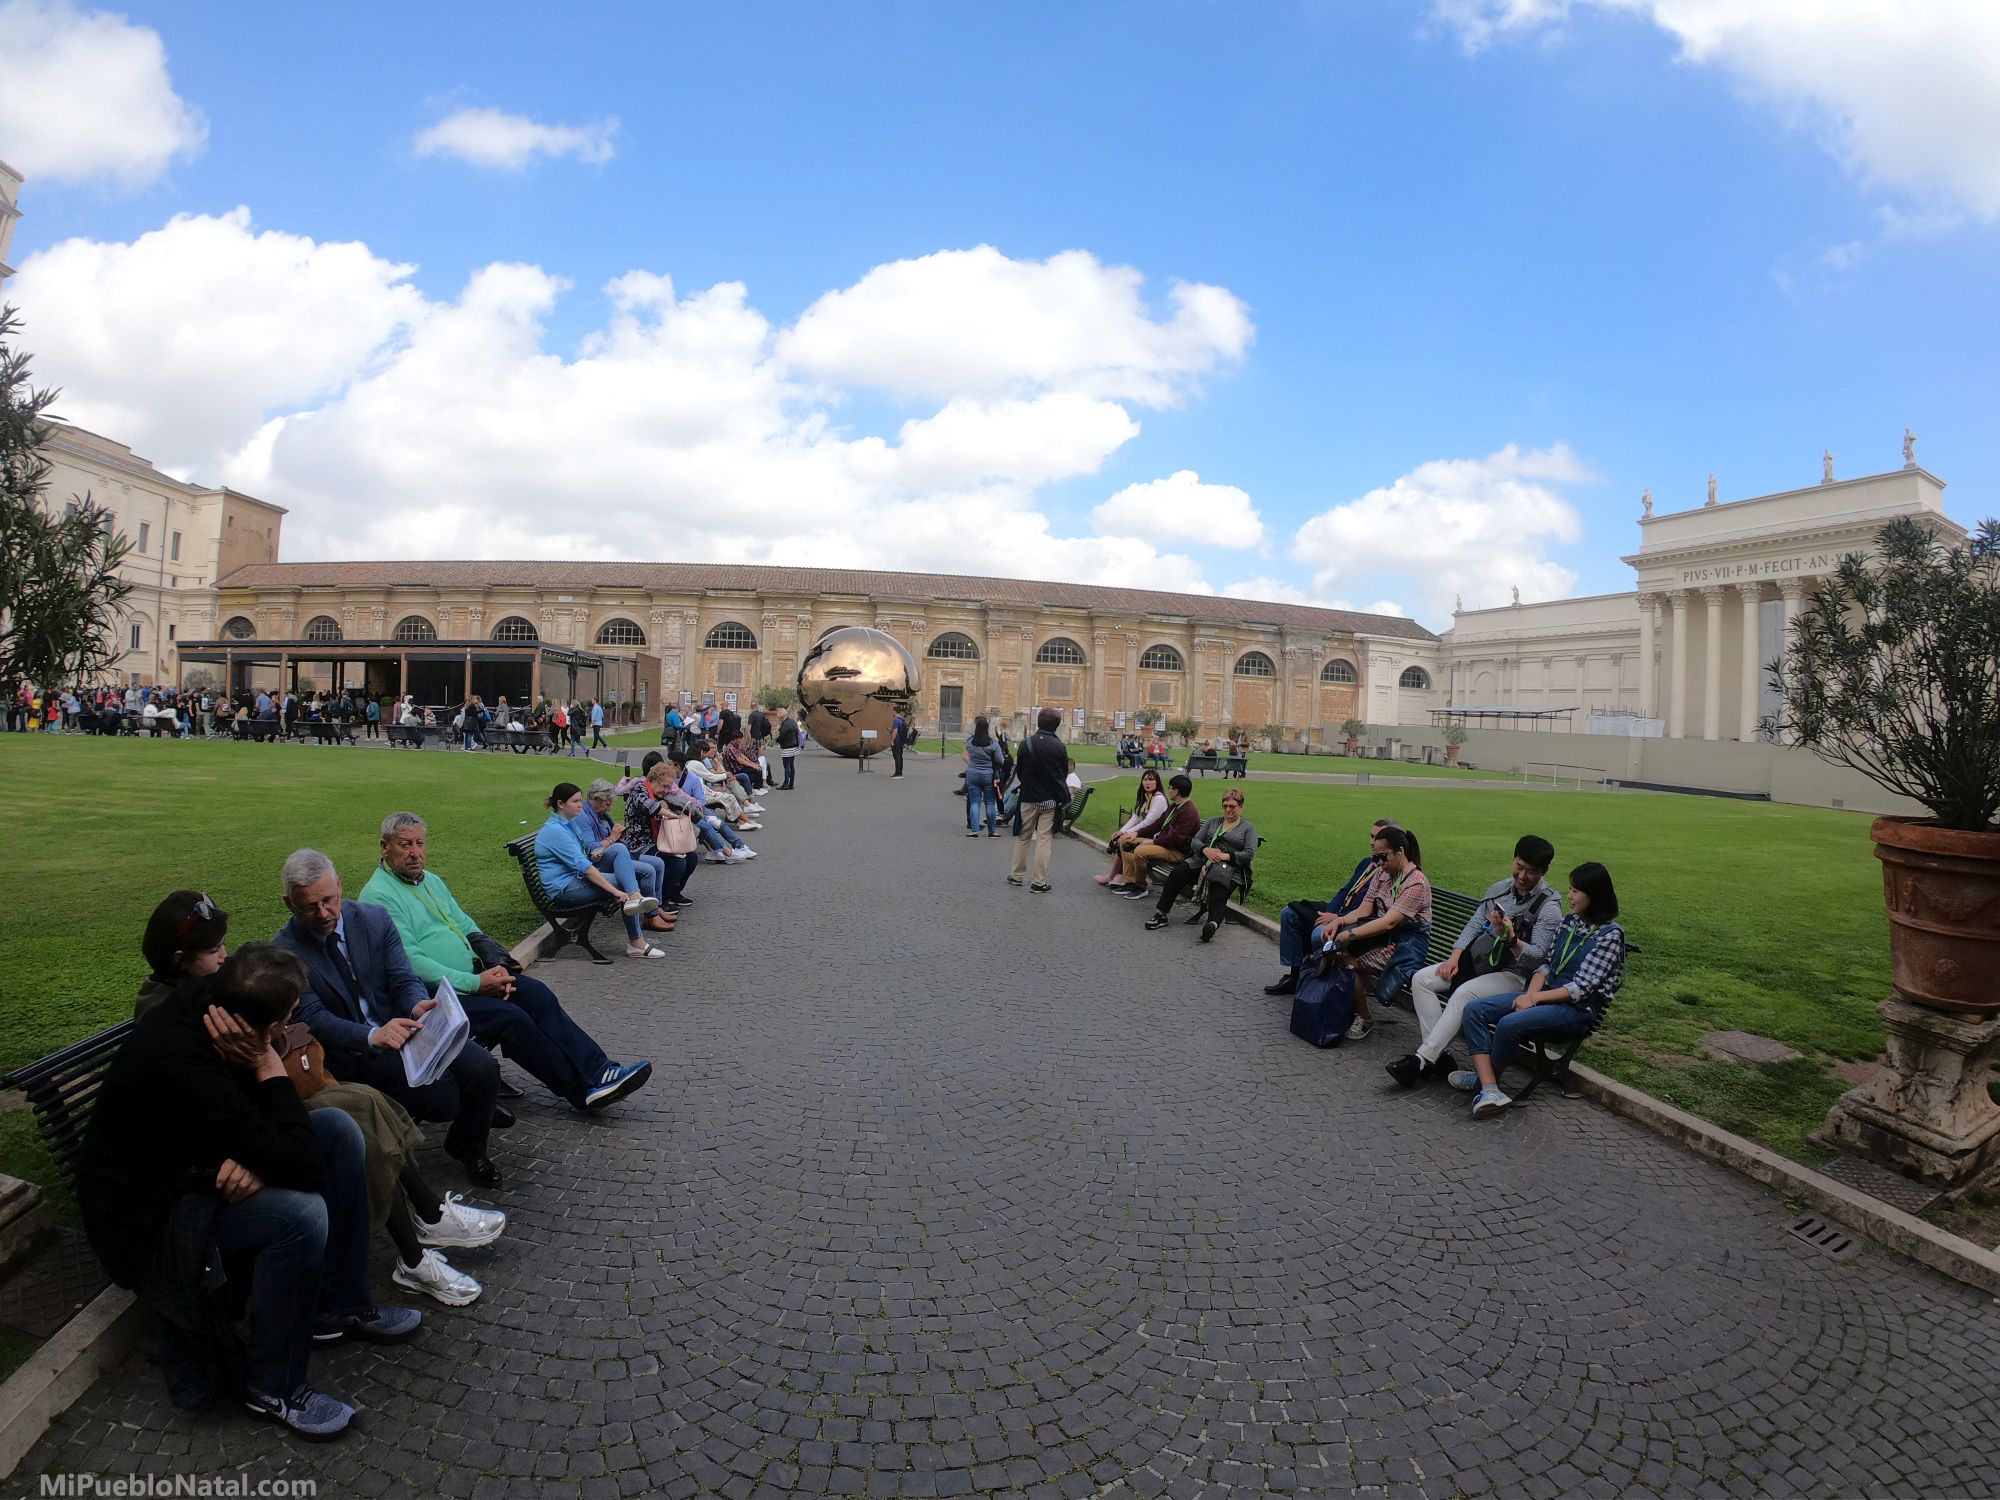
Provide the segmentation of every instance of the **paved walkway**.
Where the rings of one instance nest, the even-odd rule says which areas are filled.
[[[1234,926],[1203,948],[1185,927],[1144,934],[1139,909],[1091,886],[1097,855],[1061,840],[1049,897],[1005,886],[1006,842],[962,838],[950,764],[915,761],[903,782],[813,755],[743,868],[703,868],[673,964],[550,962],[543,972],[616,1055],[656,1058],[655,1085],[607,1118],[579,1121],[532,1098],[499,1148],[514,1225],[501,1245],[463,1258],[489,1289],[472,1309],[433,1311],[421,1340],[403,1349],[339,1348],[316,1362],[321,1383],[363,1405],[365,1431],[332,1448],[306,1448],[229,1415],[173,1414],[145,1357],[99,1382],[30,1456],[15,1483],[44,1471],[218,1471],[317,1477],[322,1495],[1237,1494],[1288,1491],[1386,1497],[2000,1493],[2000,1321],[1989,1298],[1870,1247],[1839,1263],[1787,1236],[1779,1198],[1582,1103],[1547,1097],[1498,1122],[1473,1124],[1456,1094],[1392,1094],[1380,1067],[1408,1037],[1409,1020],[1358,1047],[1321,1055],[1287,1037],[1281,1005],[1256,993],[1274,968],[1268,943]]]

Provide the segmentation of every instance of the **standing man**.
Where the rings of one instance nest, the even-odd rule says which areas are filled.
[[[753,756],[761,756],[763,749],[763,742],[770,737],[772,730],[770,718],[761,705],[753,705],[746,727],[751,740],[751,748]]]
[[[890,748],[895,769],[891,778],[903,777],[904,772],[904,753],[908,728],[908,721],[903,713],[899,710],[894,717],[891,728],[891,743]]]
[[[590,722],[592,733],[591,748],[605,748],[606,743],[602,735],[605,715],[602,701],[592,698],[590,710]]]
[[[787,707],[777,730],[777,741],[784,769],[783,780],[779,788],[785,790],[795,789],[795,764],[799,747],[799,724],[791,708]]]
[[[1034,866],[1030,890],[1044,894],[1051,888],[1047,880],[1057,808],[1068,800],[1065,779],[1069,756],[1066,747],[1055,732],[1063,721],[1059,710],[1044,707],[1037,717],[1037,732],[1024,739],[1014,761],[1019,784],[1019,806],[1020,828],[1008,883],[1019,887],[1028,871],[1030,843],[1034,845]]]

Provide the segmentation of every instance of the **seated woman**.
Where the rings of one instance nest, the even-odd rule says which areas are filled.
[[[708,848],[709,862],[737,863],[756,858],[756,852],[751,850],[723,817],[711,809],[709,785],[701,773],[702,765],[677,747],[666,752],[666,761],[679,778],[679,790],[697,809],[697,835]],[[718,799],[723,795],[719,791],[715,794]]]
[[[1132,810],[1107,842],[1113,863],[1110,872],[1095,878],[1100,886],[1109,886],[1119,881],[1122,871],[1122,854],[1150,838],[1165,822],[1170,808],[1158,770],[1147,768],[1140,777],[1137,796]]]
[[[635,883],[642,896],[659,901],[663,894],[665,863],[652,854],[637,854],[625,837],[627,826],[613,818],[612,808],[615,792],[612,782],[598,777],[586,789],[585,804],[573,827],[591,852],[592,863],[624,888],[633,888]],[[655,910],[644,917],[641,927],[655,931],[671,931],[676,922],[671,913]]]
[[[620,887],[596,867],[584,833],[576,826],[585,802],[583,790],[571,782],[559,782],[544,803],[550,813],[535,842],[538,876],[556,904],[580,906],[597,901],[602,893],[620,901],[628,939],[626,956],[644,959],[665,958],[665,952],[643,940],[640,918],[659,907],[658,899],[642,897],[635,882]]]
[[[1619,904],[1609,872],[1603,864],[1589,861],[1570,871],[1569,914],[1558,928],[1548,958],[1532,977],[1526,991],[1516,996],[1495,996],[1470,1002],[1465,1011],[1463,1033],[1472,1056],[1473,1069],[1453,1071],[1448,1080],[1455,1088],[1478,1091],[1471,1107],[1475,1119],[1503,1113],[1514,1102],[1497,1084],[1518,1046],[1529,1041],[1567,1041],[1591,1033],[1622,985],[1626,956],[1626,936],[1618,922]]]
[[[1249,869],[1259,841],[1253,824],[1241,816],[1246,794],[1233,788],[1221,797],[1221,816],[1204,821],[1190,844],[1189,855],[1168,874],[1155,911],[1144,924],[1148,931],[1166,926],[1169,910],[1181,895],[1199,882],[1197,901],[1207,913],[1201,927],[1200,942],[1210,942],[1225,915],[1227,902],[1243,873]]]
[[[310,1042],[301,1061],[293,1057],[287,1034],[286,1065],[296,1079],[318,1073],[325,1081],[300,1095],[308,1110],[340,1109],[360,1128],[365,1150],[364,1170],[372,1226],[386,1231],[397,1253],[394,1283],[452,1306],[465,1306],[482,1295],[480,1283],[452,1267],[437,1247],[475,1248],[491,1243],[506,1229],[506,1213],[467,1205],[455,1194],[442,1194],[425,1178],[415,1158],[423,1135],[403,1106],[368,1085],[338,1081],[325,1072],[324,1051]],[[135,997],[135,1019],[143,1020],[186,983],[215,974],[227,957],[228,915],[203,893],[182,889],[169,894],[151,914],[140,945],[151,971]],[[220,1051],[230,1037],[248,1035],[240,1023],[217,1008],[209,1009],[204,1025]]]
[[[1391,987],[1382,977],[1393,970],[1400,972],[1422,960],[1428,944],[1433,915],[1432,886],[1420,866],[1420,849],[1415,834],[1394,826],[1377,829],[1371,846],[1383,859],[1361,904],[1347,917],[1335,923],[1325,949],[1355,972],[1355,1018],[1344,1038],[1348,1041],[1362,1041],[1372,1030],[1367,980],[1379,985],[1378,998],[1387,998]]]
[[[747,735],[740,735],[724,747],[721,756],[721,768],[741,785],[746,803],[754,802],[762,781],[761,763],[750,747]]]
[[[624,795],[626,813],[624,839],[635,860],[650,859],[659,862],[663,879],[658,894],[667,913],[676,912],[685,904],[685,886],[700,860],[697,853],[673,854],[659,844],[664,819],[672,818],[691,823],[701,812],[677,789],[677,775],[661,751],[650,751],[642,761],[642,776],[623,780],[616,789]]]

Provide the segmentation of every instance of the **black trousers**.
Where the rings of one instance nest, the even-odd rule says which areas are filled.
[[[398,1101],[419,1121],[452,1121],[445,1143],[446,1151],[459,1157],[485,1154],[495,1105],[499,1096],[500,1071],[498,1062],[483,1046],[467,1045],[439,1080],[421,1088],[410,1088],[397,1052],[375,1046],[360,1054],[345,1054],[331,1066],[335,1075],[344,1081],[367,1084]]]
[[[893,774],[897,776],[903,775],[904,745],[898,741],[891,746],[892,759],[895,769]]]
[[[1208,918],[1219,922],[1223,919],[1233,886],[1232,881],[1208,879],[1206,868],[1195,868],[1183,862],[1174,866],[1167,877],[1156,909],[1160,916],[1166,916],[1180,896],[1199,880],[1205,883],[1204,896]]]

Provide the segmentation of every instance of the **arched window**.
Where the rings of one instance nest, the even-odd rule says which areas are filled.
[[[435,627],[427,618],[417,615],[403,617],[394,627],[393,638],[399,641],[433,641],[437,639],[437,632]]]
[[[704,642],[704,648],[714,650],[755,650],[759,647],[754,633],[740,623],[731,621],[718,624],[707,633]]]
[[[1246,653],[1236,661],[1233,671],[1235,676],[1263,678],[1273,678],[1277,676],[1276,668],[1270,657],[1262,652],[1252,651]]]
[[[1085,657],[1079,645],[1071,639],[1058,637],[1045,642],[1036,653],[1034,660],[1036,664],[1060,666],[1082,666],[1085,662]]]
[[[1354,665],[1342,659],[1332,659],[1325,664],[1319,677],[1323,683],[1339,685],[1350,685],[1357,682],[1357,674]]]
[[[224,638],[239,640],[251,639],[255,637],[256,632],[254,623],[247,617],[239,615],[230,618],[224,623],[221,633]]]
[[[937,637],[931,642],[926,654],[930,659],[974,661],[979,660],[979,651],[975,642],[965,634],[957,632],[947,632]]]
[[[1431,680],[1423,668],[1416,666],[1410,666],[1403,671],[1399,680],[1399,687],[1407,689],[1428,690],[1431,686]]]
[[[1159,644],[1148,648],[1140,657],[1139,668],[1145,670],[1180,672],[1185,670],[1184,659],[1175,647],[1165,644]]]
[[[616,618],[602,624],[596,634],[596,643],[601,645],[638,647],[646,644],[645,635],[637,623],[627,618]]]
[[[320,614],[308,621],[303,630],[301,638],[308,641],[320,642],[341,640],[343,632],[339,623],[330,616]]]
[[[534,624],[524,617],[515,615],[504,618],[494,627],[490,638],[497,641],[534,641],[539,639],[538,631]]]

